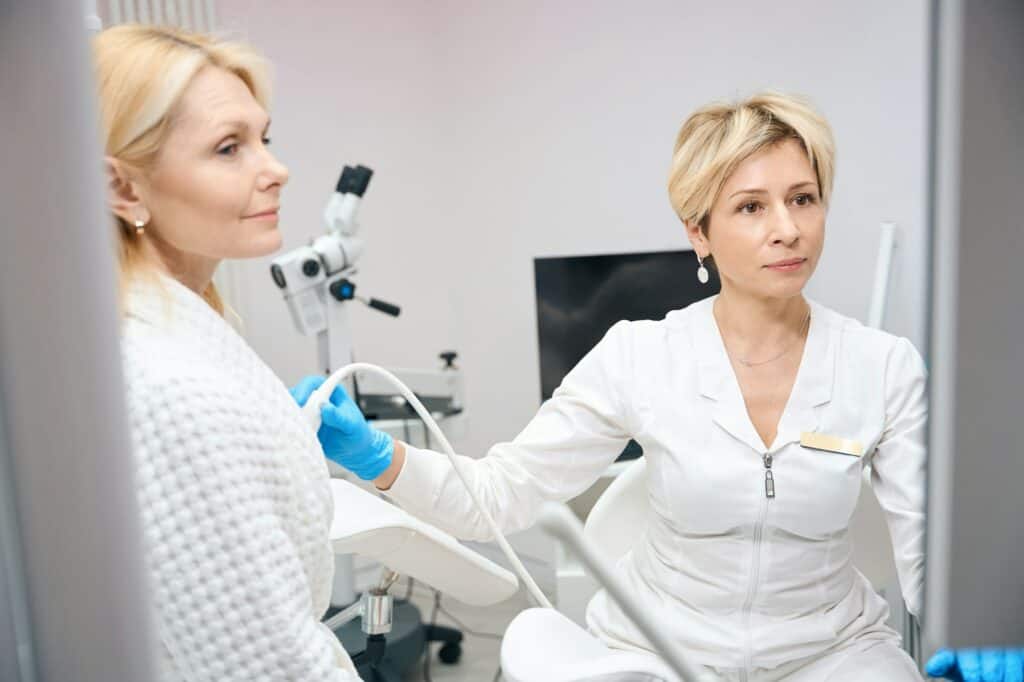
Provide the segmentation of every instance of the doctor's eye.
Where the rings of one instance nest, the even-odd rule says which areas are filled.
[[[816,197],[812,194],[806,193],[795,196],[794,200],[798,206],[805,206],[810,205],[816,202]]]

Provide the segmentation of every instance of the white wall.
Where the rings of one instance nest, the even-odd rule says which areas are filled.
[[[441,183],[450,166],[450,155],[443,135],[448,102],[438,96],[437,83],[442,79],[441,46],[436,39],[436,26],[440,21],[424,2],[266,3],[247,0],[222,0],[218,5],[221,28],[250,41],[266,54],[275,69],[271,135],[274,152],[290,167],[291,179],[282,196],[281,228],[287,250],[323,233],[322,211],[344,165],[362,163],[375,171],[360,212],[367,248],[357,282],[360,293],[399,303],[404,311],[397,320],[359,305],[351,306],[357,359],[389,365],[434,367],[437,351],[457,344],[448,284],[457,273],[450,273],[442,236],[450,231],[447,207],[452,195]],[[316,371],[316,342],[295,332],[283,299],[269,276],[270,258],[238,263],[237,279],[243,294],[239,307],[248,340],[287,382]]]
[[[887,328],[924,346],[926,134],[927,1],[826,3],[804,0],[776,3],[637,2],[627,8],[620,2],[421,2],[268,4],[242,0],[220,0],[221,25],[238,28],[277,65],[274,144],[293,172],[281,216],[288,248],[321,231],[319,214],[342,163],[363,162],[377,171],[363,207],[368,249],[359,283],[366,293],[394,300],[405,308],[399,320],[356,309],[355,342],[359,359],[403,366],[432,366],[436,352],[449,345],[460,352],[466,375],[468,427],[458,446],[468,454],[482,453],[492,442],[514,436],[539,405],[539,385],[532,273],[534,256],[676,248],[686,239],[666,200],[665,177],[675,133],[689,111],[711,99],[745,95],[767,87],[807,94],[834,126],[838,149],[838,172],[825,255],[809,292],[823,303],[860,318],[866,317],[880,221],[895,220],[902,232]],[[284,305],[262,263],[245,263],[238,274],[246,296],[241,305],[251,343],[289,381],[313,369],[314,343],[293,333]]]

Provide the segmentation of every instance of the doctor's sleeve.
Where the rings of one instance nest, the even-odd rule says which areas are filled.
[[[632,370],[631,323],[619,321],[569,373],[515,440],[493,446],[485,457],[478,459],[458,455],[460,467],[477,495],[504,532],[514,532],[533,525],[544,501],[566,501],[586,490],[621,453],[631,436],[629,400]],[[458,537],[475,540],[490,540],[492,534],[445,454],[409,447],[401,473],[386,494],[412,513]]]
[[[885,373],[885,428],[872,459],[872,488],[885,514],[892,539],[896,566],[903,596],[909,612],[919,615],[923,596],[925,515],[927,400],[927,373],[922,357],[908,340],[902,337],[890,352]]]

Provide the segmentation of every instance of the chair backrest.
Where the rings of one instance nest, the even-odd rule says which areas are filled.
[[[615,562],[631,549],[635,540],[642,535],[640,531],[647,525],[650,508],[648,500],[646,460],[642,456],[626,468],[609,486],[597,501],[588,515],[584,528],[584,536],[605,555],[606,561]],[[854,563],[877,590],[891,586],[895,578],[895,567],[888,528],[882,511],[870,487],[869,480],[870,470],[866,470],[858,503],[850,526]]]
[[[584,536],[603,554],[605,559],[612,562],[616,561],[632,548],[633,544],[647,525],[650,512],[647,483],[646,459],[640,456],[615,478],[590,510],[584,525]]]

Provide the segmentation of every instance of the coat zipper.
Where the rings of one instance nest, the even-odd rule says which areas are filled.
[[[763,455],[763,459],[765,470],[765,487],[766,497],[770,499],[775,497],[775,489],[774,478],[772,468],[772,455],[767,452]]]
[[[761,546],[768,508],[768,501],[775,497],[775,487],[772,466],[773,462],[772,455],[766,451],[762,456],[765,473],[765,500],[761,507],[761,511],[758,523],[755,529],[751,575],[744,607],[744,633],[746,646],[744,659],[744,667],[741,671],[741,681],[746,682],[750,673],[752,660],[752,639],[750,629],[750,620],[753,602],[756,595],[759,578]]]

